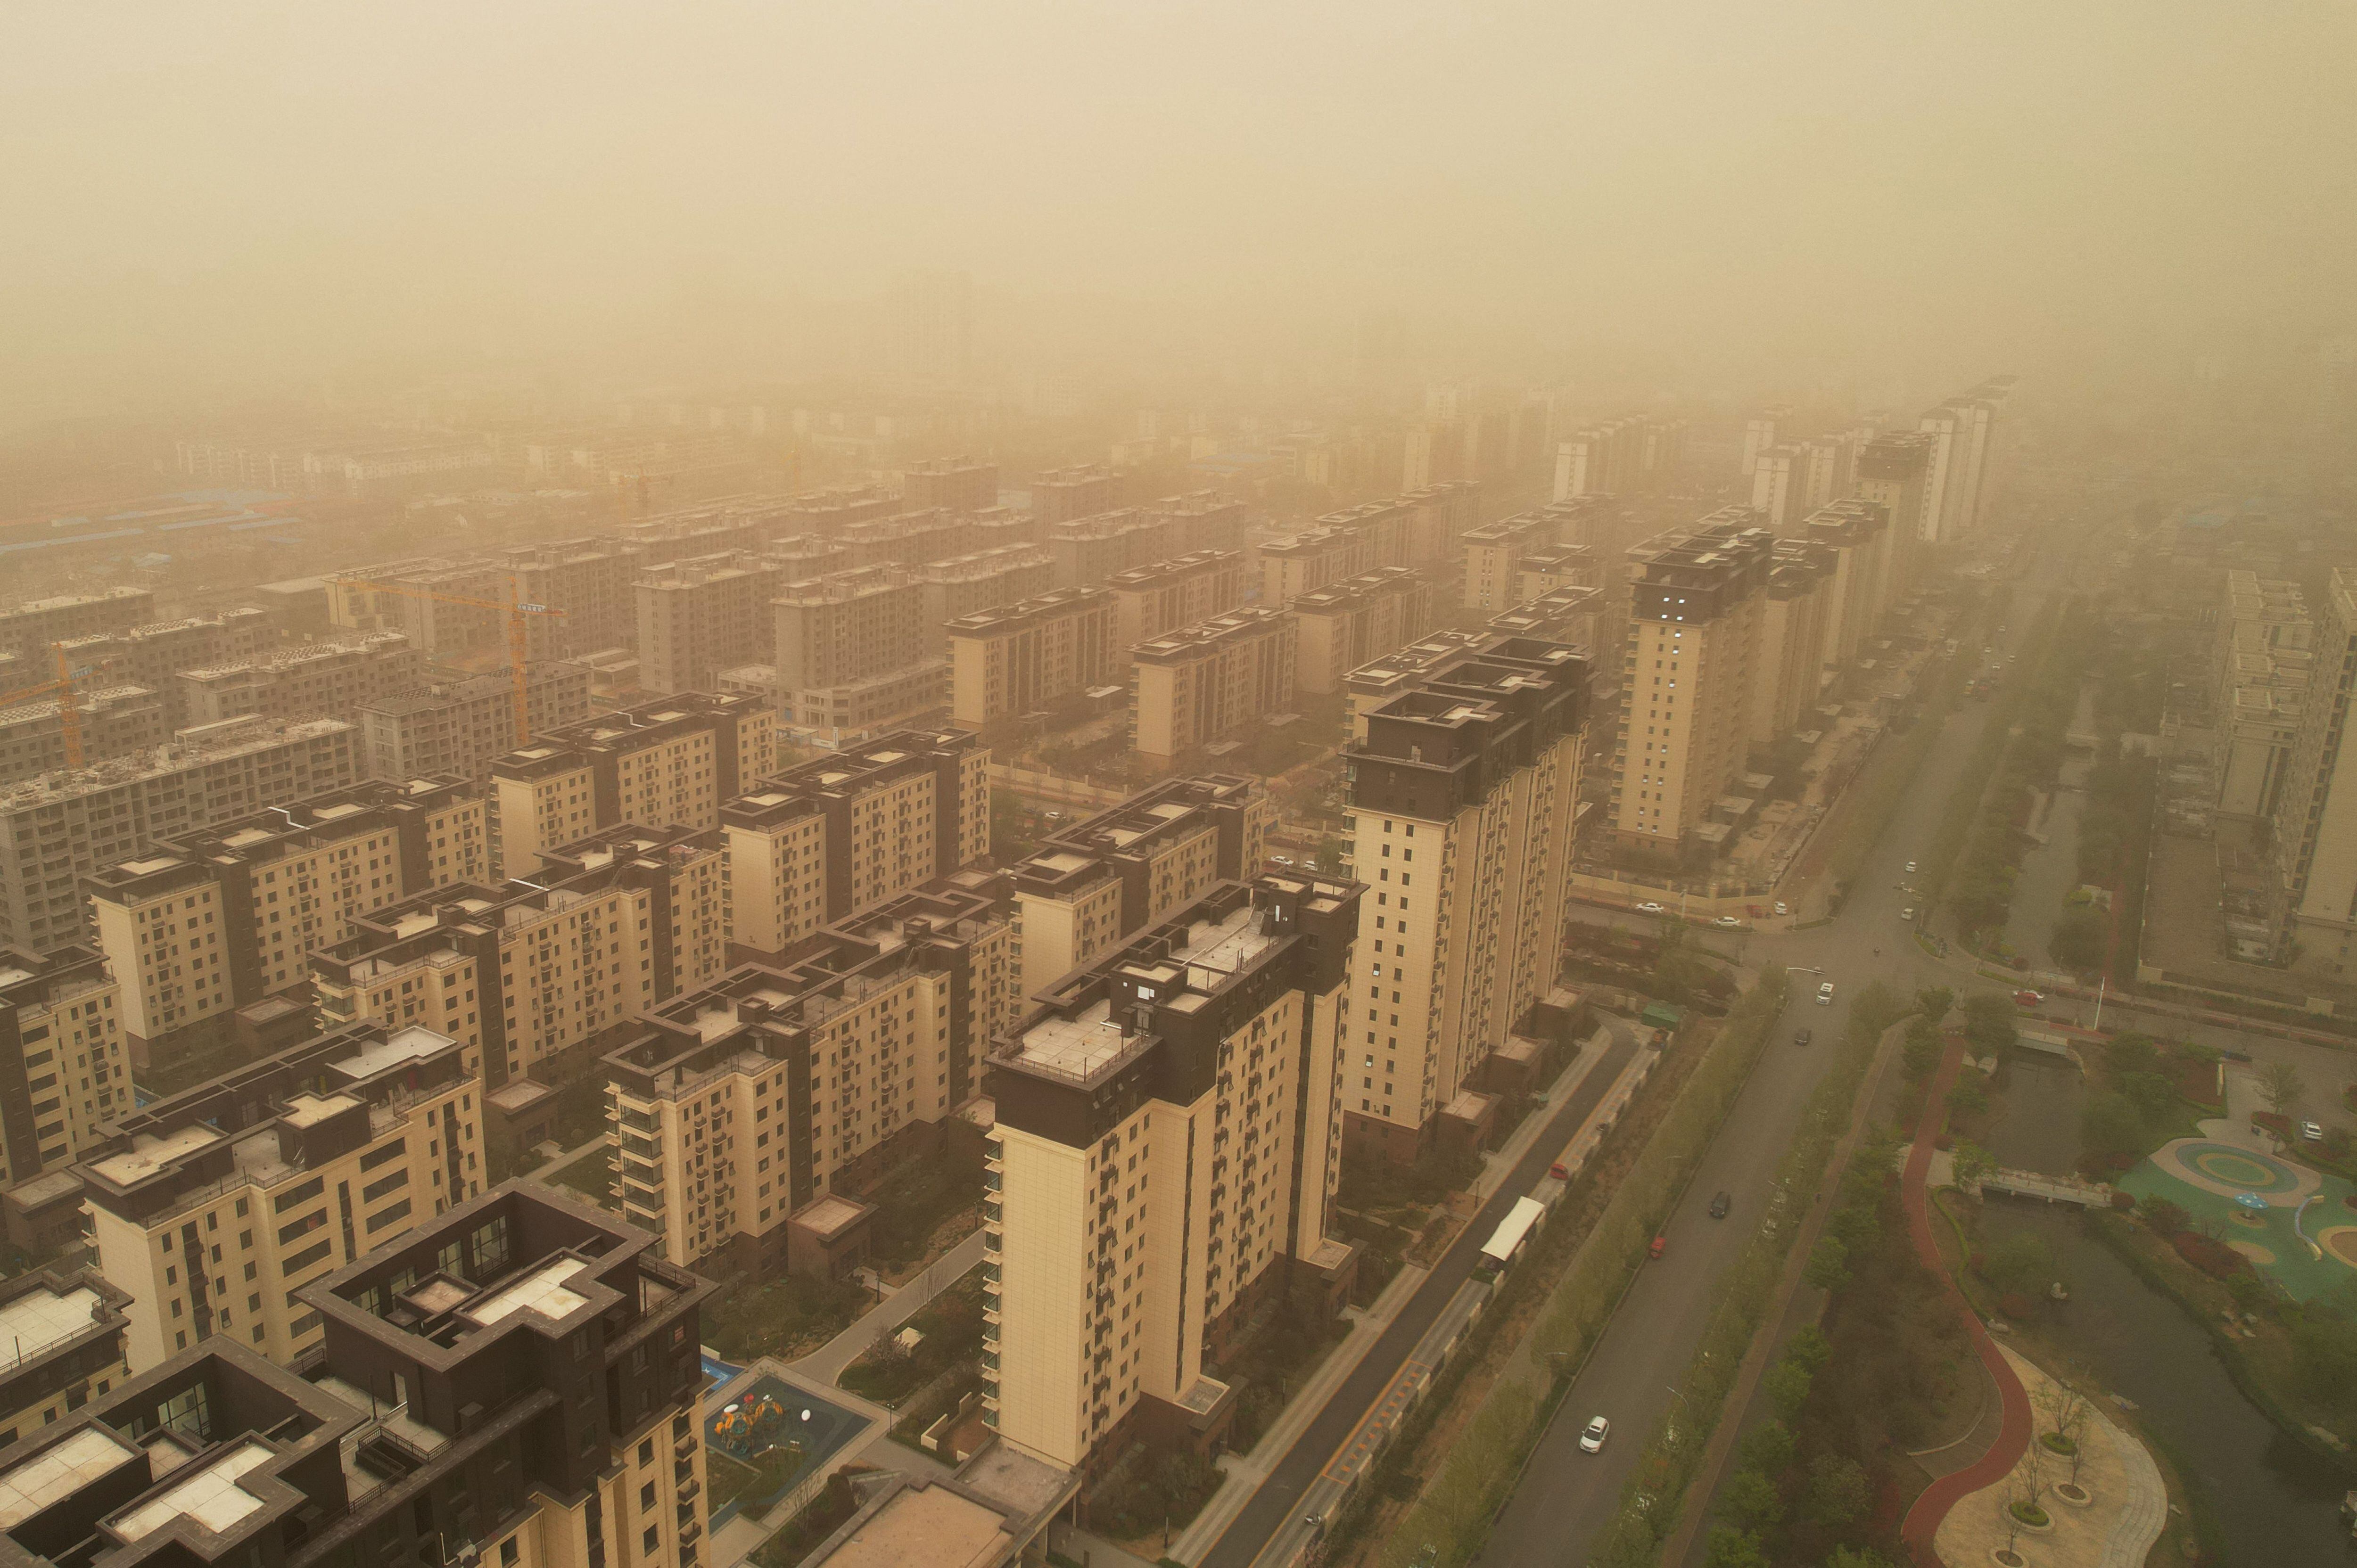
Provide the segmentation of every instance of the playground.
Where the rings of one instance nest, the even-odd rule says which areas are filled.
[[[2203,1138],[2184,1138],[2165,1144],[2115,1184],[2136,1198],[2164,1198],[2186,1209],[2194,1229],[2213,1234],[2297,1301],[2308,1301],[2357,1279],[2357,1190],[2350,1183],[2251,1147]]]
[[[866,1429],[868,1419],[766,1373],[706,1417],[707,1466],[715,1498],[710,1527],[716,1531],[739,1510],[760,1518],[777,1502],[824,1470],[831,1459]]]

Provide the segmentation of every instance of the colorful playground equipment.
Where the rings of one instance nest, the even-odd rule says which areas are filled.
[[[713,1438],[747,1457],[771,1445],[787,1418],[786,1409],[774,1395],[765,1391],[745,1402],[726,1405],[713,1423]]]

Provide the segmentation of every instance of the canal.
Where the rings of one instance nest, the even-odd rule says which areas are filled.
[[[2173,1300],[2150,1288],[2086,1229],[2078,1211],[1999,1197],[1990,1199],[1982,1222],[1988,1242],[2025,1230],[2040,1234],[2052,1250],[2072,1294],[2051,1323],[2051,1333],[2105,1390],[2135,1402],[2137,1419],[2194,1485],[2224,1539],[2228,1563],[2242,1568],[2341,1563],[2350,1550],[2336,1508],[2349,1483],[2339,1467],[2283,1434],[2235,1388],[2207,1336]],[[2073,1067],[2015,1059],[1992,1099],[1998,1111],[1988,1142],[2000,1165],[2061,1173],[2073,1165],[2083,1086]],[[2183,1521],[2172,1520],[2172,1536],[2183,1533]]]

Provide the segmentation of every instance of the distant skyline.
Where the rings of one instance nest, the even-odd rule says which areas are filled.
[[[1368,311],[1396,318],[1441,374],[1649,369],[1703,383],[1897,378],[1935,385],[1999,371],[2182,363],[2196,354],[2291,353],[2349,328],[2357,255],[2357,110],[2348,91],[2357,7],[1984,5],[1923,11],[1846,1],[1797,12],[1719,3],[1610,8],[1548,4],[698,5],[504,0],[502,4],[18,7],[0,22],[0,351],[11,418],[341,374],[541,362],[619,373],[791,371],[861,352],[843,317],[913,273],[972,277],[976,369],[1183,374],[1226,357],[1351,365]]]

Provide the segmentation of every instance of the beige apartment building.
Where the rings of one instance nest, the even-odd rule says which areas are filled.
[[[1553,989],[1561,950],[1586,739],[1588,664],[1579,650],[1563,644],[1488,635],[1438,650],[1419,667],[1394,669],[1387,698],[1360,714],[1364,735],[1350,746],[1351,867],[1367,895],[1359,902],[1359,953],[1341,1101],[1347,1135],[1354,1145],[1412,1161],[1442,1134],[1477,1147],[1488,1137],[1497,1103],[1481,1087],[1484,1066]]]
[[[122,986],[122,1023],[134,1061],[144,1068],[200,1024],[221,1019],[264,998],[308,984],[307,956],[353,935],[359,917],[434,888],[482,882],[491,875],[490,804],[483,789],[461,779],[445,778],[361,784],[303,799],[165,843],[83,879],[102,951]]]
[[[708,692],[720,670],[770,660],[774,647],[775,620],[770,603],[785,579],[780,564],[748,552],[732,552],[650,565],[635,579],[636,643],[640,659],[640,685],[653,693]]]
[[[2312,639],[2313,662],[2275,813],[2272,850],[2280,887],[2279,955],[2296,972],[2345,981],[2357,970],[2357,767],[2348,779],[2341,777],[2346,721],[2352,689],[2357,683],[2357,578],[2336,567],[2315,620]]]
[[[933,643],[929,652],[937,654],[946,650],[947,623],[961,617],[1031,598],[1053,589],[1053,563],[1048,552],[1035,544],[1008,544],[928,563],[915,569],[914,575],[922,586],[922,623]]]
[[[287,723],[322,717],[342,718],[363,704],[407,694],[422,686],[426,670],[423,655],[399,633],[366,633],[273,652],[235,663],[185,670],[176,676],[187,725],[205,725],[248,717]]]
[[[285,726],[247,719],[190,732],[166,746],[82,769],[48,775],[0,790],[0,944],[38,950],[85,940],[89,930],[80,881],[105,865],[135,857],[154,843],[252,813],[272,804],[350,785],[359,778],[354,730],[348,723],[321,719]]]
[[[1275,805],[1258,781],[1234,775],[1207,774],[1161,780],[1120,804],[1061,829],[1012,872],[1016,948],[1021,995],[1029,997],[1109,950],[1114,945],[1200,897],[1219,882],[1248,879],[1263,866],[1266,833],[1275,822]]]
[[[759,1274],[782,1269],[837,1277],[866,1262],[869,1207],[856,1195],[891,1166],[926,1156],[976,1091],[982,1047],[1012,1025],[1017,1001],[1004,876],[964,872],[898,897],[854,919],[831,926],[787,963],[745,965],[645,1015],[642,1036],[605,1058],[609,1107],[619,1142],[619,1191],[625,1219],[662,1236],[672,1261],[684,1267],[714,1262]]]
[[[356,935],[310,959],[319,1017],[334,1024],[372,1018],[390,1027],[415,1023],[457,1038],[503,1114],[526,1108],[526,1100],[498,1097],[538,1068],[678,993],[707,983],[726,967],[728,905],[726,852],[717,831],[653,830],[625,824],[546,854],[532,879],[443,889],[365,916]]]
[[[913,510],[940,509],[969,515],[996,507],[999,484],[998,465],[962,455],[914,463],[903,467],[901,478],[903,502]]]
[[[164,696],[132,684],[100,688],[84,685],[76,688],[73,713],[82,763],[87,766],[156,748],[172,737],[172,713]],[[65,768],[70,761],[65,742],[64,710],[53,697],[0,709],[0,785],[20,782]]]
[[[0,654],[28,661],[45,660],[52,643],[123,631],[154,622],[155,597],[148,589],[113,587],[93,595],[70,595],[18,603],[0,611]]]
[[[1880,502],[1846,499],[1820,509],[1805,520],[1803,537],[1830,553],[1834,565],[1825,602],[1822,644],[1828,675],[1852,661],[1894,601],[1887,596],[1890,579],[1886,562],[1891,545],[1889,509]]]
[[[1877,603],[1886,607],[1902,598],[1913,584],[1925,546],[1939,540],[1941,494],[1932,482],[1931,469],[1936,441],[1930,434],[1912,432],[1875,436],[1861,449],[1857,465],[1854,499],[1883,506],[1888,521],[1887,545],[1881,563],[1883,575],[1876,593]]]
[[[129,1295],[128,1360],[142,1373],[220,1335],[285,1366],[320,1344],[320,1314],[296,1298],[297,1289],[481,1191],[482,1084],[459,1041],[425,1027],[337,1024],[306,1043],[123,1116],[80,1165],[100,1268]]]
[[[1362,890],[1357,884],[1275,875],[1220,886],[1039,996],[992,1051],[984,1088],[996,1109],[986,1164],[984,1407],[1002,1443],[1058,1467],[1091,1468],[1140,1438],[1214,1452],[1234,1413],[1235,1391],[1204,1370],[1269,1290],[1306,1271],[1334,1297],[1348,1292],[1356,1250],[1327,1230],[1339,1169],[1341,1082]]]
[[[1365,538],[1355,529],[1313,525],[1287,535],[1257,542],[1254,552],[1260,576],[1261,605],[1274,607],[1286,605],[1298,596],[1369,570],[1373,564],[1372,549]]]
[[[519,600],[563,610],[562,617],[531,617],[527,626],[528,653],[534,658],[573,657],[635,644],[638,637],[636,580],[648,562],[702,553],[606,536],[592,536],[503,548],[493,555],[498,570],[512,580]]]
[[[2297,584],[2236,569],[2225,573],[2226,592],[2217,616],[2212,767],[2219,784],[2217,813],[2248,821],[2271,820],[2276,813],[2298,736],[2300,715],[2315,670],[2314,628]]]
[[[1121,505],[1121,476],[1104,465],[1090,465],[1042,471],[1033,476],[1028,488],[1029,510],[1047,526],[1109,512]]]
[[[1777,540],[1762,613],[1760,654],[1749,741],[1753,747],[1767,747],[1801,728],[1803,713],[1816,707],[1824,677],[1827,609],[1836,566],[1830,550],[1807,539]]]
[[[1528,511],[1468,529],[1463,535],[1466,562],[1462,607],[1492,614],[1510,607],[1525,596],[1520,593],[1520,564],[1532,551],[1556,543],[1554,520],[1537,511]]]
[[[8,1241],[29,1251],[47,1251],[79,1240],[79,1193],[67,1169],[100,1141],[102,1127],[133,1110],[134,1097],[119,987],[103,957],[85,948],[68,944],[41,954],[0,948],[0,1152]]]
[[[1133,508],[1079,517],[1048,526],[1046,542],[1054,565],[1055,585],[1060,588],[1097,586],[1120,572],[1175,557],[1188,550],[1188,531],[1181,520],[1153,509]]]
[[[720,807],[775,764],[777,714],[751,695],[683,693],[555,729],[492,765],[492,789],[500,832],[501,874],[511,878],[532,875],[544,852],[625,822],[704,829],[717,826]]]
[[[926,585],[918,575],[898,566],[873,566],[780,585],[774,600],[774,661],[781,686],[793,692],[835,687],[905,668],[938,655],[939,631],[926,624]]]
[[[141,687],[157,693],[167,708],[167,732],[205,721],[191,714],[187,705],[191,693],[178,682],[181,671],[242,665],[267,655],[281,643],[281,627],[269,610],[247,607],[207,617],[144,624],[66,639],[61,646],[70,666],[97,671],[102,679]],[[3,672],[10,688],[54,673],[47,648],[35,653],[32,671],[16,663]]]
[[[132,1376],[126,1352],[129,1294],[90,1268],[66,1275],[45,1269],[0,1281],[0,1342],[11,1348],[7,1371],[0,1374],[0,1450],[60,1420]]]
[[[1142,643],[1132,649],[1133,746],[1141,757],[1164,766],[1194,748],[1222,741],[1244,732],[1254,720],[1290,711],[1296,698],[1301,621],[1291,611],[1249,606]]]
[[[1287,608],[1298,620],[1297,682],[1300,691],[1323,695],[1338,693],[1350,671],[1400,648],[1424,635],[1433,623],[1437,595],[1429,577],[1408,567],[1385,567],[1349,578],[1296,598]]]
[[[1631,549],[1630,615],[1621,686],[1620,768],[1610,800],[1614,830],[1622,846],[1674,860],[1694,848],[1715,849],[1727,830],[1712,813],[1747,766],[1755,690],[1765,662],[1762,631],[1774,541],[1749,508],[1727,508],[1686,527],[1664,532]]]
[[[389,781],[446,774],[487,783],[493,762],[516,747],[512,677],[504,673],[433,679],[420,691],[361,704],[357,712],[363,776]],[[535,737],[587,718],[595,677],[589,665],[568,661],[530,663],[527,667],[527,725]]]
[[[774,775],[722,807],[721,826],[728,854],[732,941],[737,957],[774,957],[824,928],[923,884],[983,862],[990,853],[989,752],[969,732],[902,731]]]
[[[979,730],[1082,695],[1117,679],[1114,596],[1103,588],[1062,588],[1000,608],[963,617],[950,623],[952,719],[961,729]]]
[[[1135,645],[1234,608],[1242,603],[1247,576],[1242,552],[1200,550],[1111,574],[1104,583],[1114,597],[1114,644],[1124,651]]]

